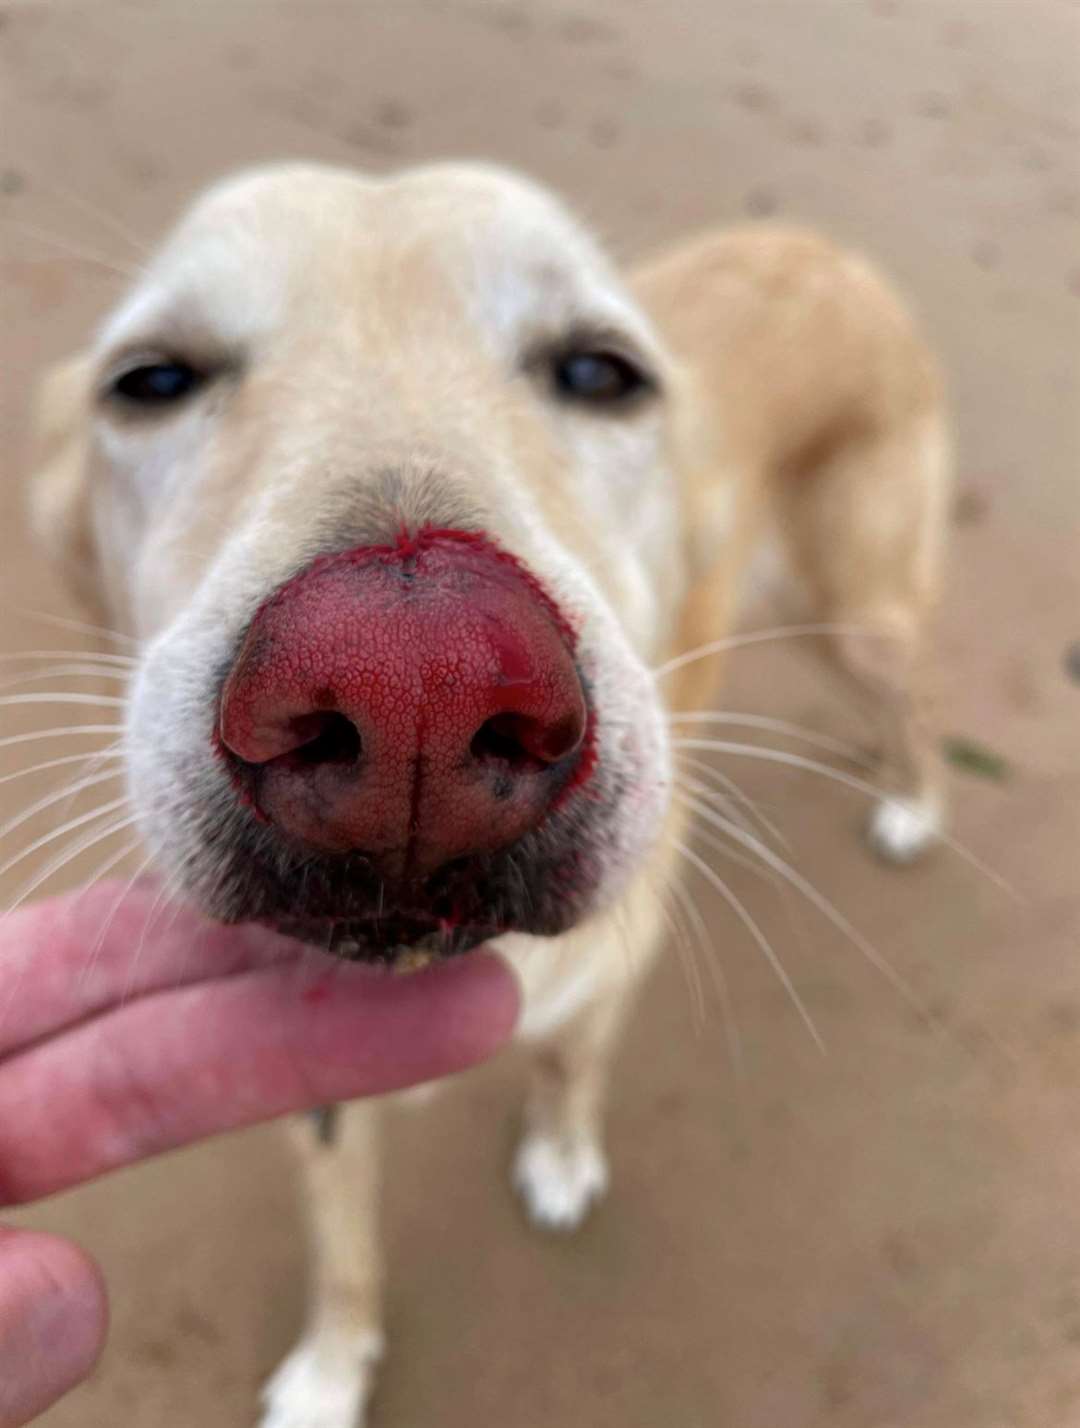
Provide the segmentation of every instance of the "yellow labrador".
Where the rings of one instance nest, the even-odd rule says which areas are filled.
[[[811,234],[768,227],[706,234],[624,277],[556,198],[519,176],[480,165],[436,165],[385,178],[294,164],[242,174],[215,187],[194,205],[84,355],[46,383],[34,504],[42,538],[81,594],[141,641],[124,738],[131,796],[146,843],[175,891],[220,920],[262,919],[342,956],[412,964],[494,942],[519,970],[525,997],[521,1034],[539,1047],[514,1180],[533,1219],[549,1227],[575,1226],[608,1183],[599,1124],[607,1068],[629,995],[662,940],[663,894],[678,874],[693,802],[737,842],[756,847],[736,808],[675,787],[670,717],[705,709],[715,677],[714,651],[731,631],[745,574],[763,537],[777,536],[840,665],[871,697],[882,727],[882,796],[870,822],[873,843],[893,859],[914,857],[939,829],[942,782],[927,702],[924,636],[937,589],[950,458],[948,427],[935,365],[896,296],[866,263]],[[265,1428],[351,1428],[363,1412],[381,1345],[372,1108],[356,1106],[329,1136],[299,1135],[310,1191],[316,1269],[309,1331],[265,1391]]]

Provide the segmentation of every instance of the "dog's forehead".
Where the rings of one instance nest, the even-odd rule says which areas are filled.
[[[555,197],[526,179],[484,165],[439,165],[380,180],[318,166],[287,166],[245,174],[215,186],[199,199],[164,245],[139,288],[105,328],[104,340],[109,343],[165,316],[208,329],[227,342],[256,338],[299,311],[314,320],[349,303],[382,311],[427,301],[462,310],[488,328],[513,329],[535,312],[546,321],[570,321],[583,309],[598,319],[632,316],[610,263],[597,244]]]

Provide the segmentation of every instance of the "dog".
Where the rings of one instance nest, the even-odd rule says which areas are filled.
[[[831,660],[867,702],[881,736],[881,767],[869,838],[885,857],[905,862],[936,840],[944,814],[929,635],[940,583],[951,460],[950,428],[939,368],[898,297],[868,263],[812,233],[766,225],[703,234],[623,276],[558,199],[521,175],[465,162],[376,177],[316,165],[271,166],[224,179],[196,201],[85,352],[45,380],[31,499],[37,532],[84,604],[140,642],[123,737],[130,796],[146,846],[171,889],[215,919],[263,921],[338,955],[408,967],[490,943],[516,967],[524,994],[519,1034],[536,1052],[513,1180],[534,1222],[572,1229],[608,1186],[600,1122],[610,1061],[633,994],[665,939],[665,897],[694,858],[688,826],[695,806],[749,849],[762,846],[731,805],[679,774],[673,726],[706,710],[758,549],[778,542]],[[263,1428],[351,1428],[363,1415],[382,1348],[376,1194],[376,1109],[359,1104],[296,1132],[312,1221],[313,1295],[307,1332],[265,1389]]]

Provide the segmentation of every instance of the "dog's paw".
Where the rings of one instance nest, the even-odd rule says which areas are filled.
[[[525,1137],[519,1149],[513,1171],[514,1183],[533,1222],[544,1228],[563,1231],[575,1229],[583,1220],[591,1205],[605,1194],[608,1184],[608,1172],[605,1158],[599,1146],[592,1140],[582,1141],[568,1146],[540,1133],[531,1133]]]
[[[382,1336],[373,1333],[358,1339],[355,1334],[316,1332],[303,1339],[281,1365],[263,1388],[261,1428],[362,1428],[365,1407],[373,1385],[375,1369],[382,1352]]]
[[[886,797],[874,808],[867,831],[868,842],[873,850],[886,861],[897,864],[906,864],[916,859],[934,843],[942,831],[943,819],[941,805],[935,800],[912,800],[896,797]]]

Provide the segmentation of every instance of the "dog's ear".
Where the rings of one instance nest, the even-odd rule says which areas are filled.
[[[102,616],[104,601],[92,531],[89,460],[89,431],[92,382],[90,360],[82,354],[54,366],[41,381],[31,415],[28,501],[31,530],[77,600],[96,616]]]

